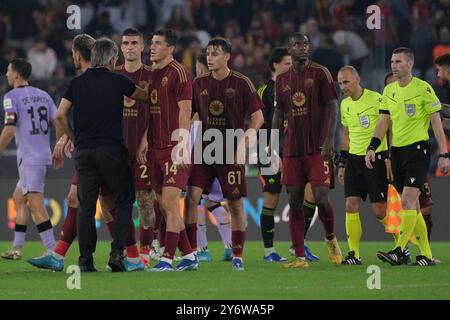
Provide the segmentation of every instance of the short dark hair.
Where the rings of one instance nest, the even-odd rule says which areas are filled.
[[[272,72],[275,72],[274,63],[280,63],[283,59],[285,56],[289,56],[289,53],[287,48],[285,47],[277,47],[272,50],[272,51],[269,58],[269,67]]]
[[[207,66],[207,60],[206,49],[202,49],[198,55],[197,56],[197,61],[202,64],[202,65]]]
[[[445,66],[450,67],[450,53],[449,53],[442,55],[437,58],[436,57],[435,64],[441,66]]]
[[[177,41],[178,41],[178,37],[175,32],[171,29],[164,28],[166,29],[161,29],[156,31],[152,34],[152,38],[154,36],[164,36],[165,38],[165,42],[169,45],[167,46],[172,46],[176,47]]]
[[[393,52],[393,54],[397,54],[402,53],[406,55],[409,59],[414,60],[414,55],[413,51],[409,48],[405,47],[398,47],[400,48],[396,48]]]
[[[13,59],[10,63],[12,69],[20,75],[24,80],[28,80],[32,72],[32,67],[31,63],[26,60],[21,58],[16,58],[18,59]]]
[[[231,55],[232,46],[230,42],[226,39],[223,37],[214,37],[209,41],[207,46],[219,47],[223,48],[221,49],[226,53],[230,53]]]
[[[393,73],[392,72],[388,72],[385,76],[384,81],[384,86],[388,85],[387,84],[388,79],[393,76]]]
[[[138,30],[139,29],[134,28],[130,27],[132,28],[128,28],[123,31],[122,36],[138,36],[142,38],[143,38],[143,33]]]
[[[304,38],[308,40],[309,43],[310,41],[309,37],[305,34],[300,32],[295,32],[290,35],[289,39],[294,38]]]
[[[91,51],[93,46],[95,42],[94,38],[87,34],[80,34],[76,36],[75,36],[73,40],[73,48],[75,51],[80,53],[82,57],[85,61],[91,61]]]

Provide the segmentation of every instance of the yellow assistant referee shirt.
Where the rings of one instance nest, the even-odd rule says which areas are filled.
[[[419,141],[427,141],[429,138],[428,131],[430,123],[430,114],[441,110],[441,104],[432,87],[426,82],[415,77],[413,77],[410,83],[404,87],[400,87],[398,81],[392,83],[385,87],[383,94],[383,101],[380,110],[389,114],[392,121],[392,147],[400,147],[410,145]]]
[[[341,121],[344,127],[348,127],[350,144],[349,145],[349,154],[364,156],[372,137],[379,118],[379,112],[382,102],[382,96],[377,92],[367,89],[363,89],[363,94],[357,100],[353,100],[350,96],[341,101]],[[386,137],[384,137],[381,144],[377,149],[376,152],[387,151],[387,144]]]

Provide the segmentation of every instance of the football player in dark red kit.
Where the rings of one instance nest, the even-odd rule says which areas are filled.
[[[142,136],[147,128],[150,112],[148,102],[139,102],[124,96],[123,130],[124,134],[124,142],[128,150],[131,167],[133,172],[137,203],[140,217],[139,222],[140,252],[144,266],[148,263],[150,247],[153,240],[153,235],[155,219],[155,214],[153,208],[154,195],[151,188],[147,164],[139,164],[136,160],[136,153]],[[145,87],[150,80],[151,74],[151,67],[142,63],[141,55],[144,50],[144,46],[143,34],[138,30],[134,28],[128,28],[122,34],[121,50],[124,57],[124,64],[116,67],[115,71],[124,75],[131,79],[136,84]],[[140,258],[138,252],[132,252],[132,258],[128,253],[128,258],[125,264],[128,269],[128,264],[137,263],[136,258]]]
[[[252,140],[251,135],[256,138],[256,133],[262,125],[264,121],[262,110],[262,103],[252,82],[245,76],[228,68],[228,63],[231,53],[231,45],[225,38],[217,37],[210,40],[207,47],[207,61],[210,72],[195,79],[193,89],[193,111],[198,112],[199,118],[202,122],[203,133],[211,128],[222,134],[224,145],[220,147],[224,154],[243,149],[235,148],[233,140],[230,148],[230,142],[225,135],[227,130],[243,130],[246,113],[250,113],[251,121],[248,132],[249,140],[242,139],[240,147]],[[209,190],[215,178],[218,178],[224,197],[228,202],[228,207],[231,214],[232,232],[232,248],[233,252],[232,269],[238,271],[244,270],[242,257],[245,238],[245,232],[246,224],[242,197],[246,196],[247,192],[245,176],[245,167],[236,159],[229,161],[215,161],[210,165],[204,156],[201,164],[195,163],[192,168],[185,200],[185,214],[189,216],[188,220],[197,222],[197,206],[201,197],[203,190]]]
[[[159,263],[148,271],[155,272],[173,271],[172,262],[177,245],[182,255],[182,260],[176,268],[177,271],[194,270],[198,269],[198,261],[190,245],[179,209],[179,201],[182,189],[186,188],[189,175],[190,161],[188,152],[182,153],[180,157],[172,157],[173,151],[181,150],[188,151],[189,141],[183,133],[189,134],[190,126],[192,99],[192,77],[188,69],[173,59],[173,55],[177,41],[177,35],[170,29],[163,29],[155,32],[152,36],[150,50],[150,59],[152,63],[152,78],[149,86],[150,108],[150,119],[148,128],[142,137],[138,152],[139,163],[147,164],[147,149],[150,156],[148,160],[150,178],[158,203],[166,221],[166,228],[164,246],[164,252]],[[172,136],[178,134],[173,141]]]
[[[342,257],[334,231],[334,213],[328,198],[331,174],[334,165],[325,159],[330,159],[333,151],[335,130],[338,107],[337,95],[331,74],[325,67],[309,60],[310,43],[308,37],[300,33],[295,33],[289,38],[288,49],[293,61],[293,66],[287,71],[279,75],[276,82],[276,109],[274,113],[272,129],[282,129],[284,113],[288,115],[288,127],[284,143],[282,167],[282,184],[287,186],[290,207],[289,216],[289,227],[296,258],[293,262],[283,265],[288,268],[296,268],[309,267],[305,258],[304,243],[304,229],[305,225],[303,209],[304,191],[305,185],[310,182],[318,209],[320,219],[324,225],[326,242],[331,262],[337,265],[341,264]],[[279,134],[283,134],[283,130],[279,130]]]

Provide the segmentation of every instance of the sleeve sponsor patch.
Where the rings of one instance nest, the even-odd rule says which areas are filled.
[[[17,121],[16,113],[12,112],[5,112],[5,125],[16,125],[16,119]]]
[[[10,98],[5,98],[3,101],[3,105],[5,110],[13,108],[12,107],[12,99]]]

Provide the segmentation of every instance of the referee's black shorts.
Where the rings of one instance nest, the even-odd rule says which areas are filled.
[[[420,141],[410,145],[401,147],[391,147],[391,153],[392,167],[394,178],[394,186],[399,193],[402,193],[404,186],[413,187],[417,188],[423,191],[425,180],[430,163],[430,149],[427,141]]]
[[[375,161],[373,164],[373,169],[368,169],[365,163],[365,156],[361,156],[349,154],[345,167],[344,182],[344,187],[345,197],[360,197],[364,202],[369,194],[371,203],[380,202],[385,202],[387,198],[387,189],[388,185],[385,162],[387,154],[385,151],[380,153],[376,153]]]

